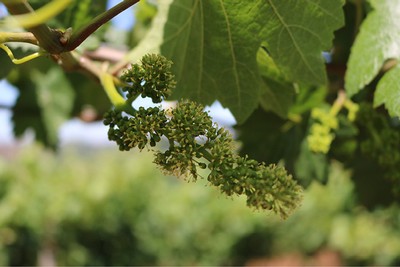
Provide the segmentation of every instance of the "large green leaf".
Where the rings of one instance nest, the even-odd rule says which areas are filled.
[[[229,107],[239,122],[248,117],[253,109],[257,106],[260,93],[261,78],[257,71],[256,53],[261,41],[257,33],[261,32],[262,28],[260,21],[252,20],[257,16],[258,11],[263,9],[263,4],[246,1],[221,1],[175,0],[170,8],[169,16],[164,33],[164,42],[161,52],[174,61],[178,84],[175,96],[194,99],[205,104],[210,104],[217,99],[225,106]]]
[[[193,99],[208,105],[217,99],[232,111],[239,123],[243,122],[257,106],[262,92],[262,82],[256,60],[256,55],[261,43],[266,40],[269,52],[279,68],[292,80],[309,84],[322,84],[326,82],[326,76],[321,51],[329,49],[333,35],[333,31],[343,25],[342,0],[285,0],[246,1],[198,0],[174,0],[169,9],[168,20],[164,28],[164,42],[161,48],[163,54],[174,61],[178,84],[175,97],[184,97]]]
[[[400,7],[400,0],[369,0],[375,11],[370,12],[360,28],[360,31],[352,48],[345,79],[346,81],[345,87],[347,92],[350,96],[357,93],[374,79],[377,75],[385,61],[392,58],[400,58],[400,17],[399,13]]]

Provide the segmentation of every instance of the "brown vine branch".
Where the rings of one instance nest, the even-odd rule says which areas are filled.
[[[92,20],[86,25],[72,34],[66,41],[65,48],[66,51],[70,51],[73,50],[81,44],[85,40],[94,32],[100,27],[107,22],[125,10],[140,1],[138,0],[125,0],[110,9],[99,15]]]

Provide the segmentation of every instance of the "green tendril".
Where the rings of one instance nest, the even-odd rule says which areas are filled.
[[[16,64],[16,65],[25,63],[29,61],[37,58],[43,55],[47,54],[47,53],[42,51],[36,52],[34,53],[19,59],[15,58],[11,50],[4,44],[0,44],[0,48],[4,50],[7,54],[13,63]]]

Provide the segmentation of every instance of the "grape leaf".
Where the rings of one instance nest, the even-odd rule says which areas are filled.
[[[68,119],[73,106],[74,95],[71,87],[62,70],[57,67],[52,67],[47,73],[43,73],[33,70],[32,73],[32,79],[36,86],[37,100],[41,110],[41,113],[47,134],[48,141],[51,146],[57,144],[58,138],[58,130],[62,123]]]
[[[383,77],[378,84],[375,94],[374,99],[374,106],[376,107],[384,104],[388,110],[390,116],[394,117],[396,116],[400,116],[400,84],[399,80],[400,74],[400,67],[396,65],[396,67],[387,72]]]
[[[352,49],[345,78],[345,85],[347,93],[351,96],[357,93],[375,78],[385,61],[392,58],[400,58],[400,21],[399,17],[400,1],[396,0],[369,0],[374,10],[370,12],[361,27]]]
[[[262,83],[256,59],[256,55],[262,41],[266,41],[268,50],[279,68],[291,79],[295,81],[310,84],[323,84],[327,81],[321,51],[330,48],[330,44],[333,37],[333,31],[343,25],[342,0],[327,1],[317,0],[267,0],[263,1],[179,0],[174,0],[169,9],[168,20],[164,28],[164,40],[161,50],[162,54],[171,59],[174,63],[178,84],[175,94],[176,98],[190,98],[205,104],[210,104],[217,99],[232,111],[239,123],[243,122],[257,106],[262,92]]]
[[[15,83],[20,92],[16,104],[13,108],[13,112],[14,132],[16,136],[21,136],[28,128],[32,128],[36,134],[36,139],[51,147],[56,147],[58,139],[58,130],[62,122],[68,119],[72,108],[74,95],[71,87],[62,70],[57,66],[51,68],[39,70],[34,68],[28,75],[21,76]],[[39,63],[34,62],[29,66],[34,66]],[[25,71],[21,73],[27,74]]]
[[[263,30],[265,35],[264,39],[267,43],[267,47],[272,57],[280,69],[292,79],[297,82],[314,85],[323,85],[327,82],[324,61],[321,51],[331,50],[334,31],[344,25],[344,20],[342,7],[345,1],[339,0],[330,1],[322,0],[291,0],[287,1],[273,0],[267,0],[268,8],[262,19],[266,23]]]
[[[36,98],[36,89],[34,83],[33,86],[31,80],[24,77],[19,79],[14,85],[19,89],[19,95],[15,104],[12,109],[12,113],[13,131],[16,137],[21,137],[25,133],[27,129],[32,129],[35,133],[35,138],[45,144],[48,144],[47,132],[46,132],[43,120],[42,119],[39,105]]]

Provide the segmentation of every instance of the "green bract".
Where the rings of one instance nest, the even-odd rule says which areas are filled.
[[[275,165],[268,165],[237,155],[234,151],[233,139],[230,133],[226,130],[217,126],[202,105],[190,101],[182,100],[172,110],[164,110],[160,108],[140,108],[124,114],[118,108],[105,113],[104,124],[109,126],[108,138],[116,142],[121,150],[129,150],[136,147],[140,149],[147,147],[153,147],[164,138],[167,142],[167,148],[155,151],[155,157],[154,161],[165,173],[195,180],[201,175],[197,170],[208,168],[207,180],[227,195],[246,195],[248,205],[255,208],[271,210],[283,217],[287,217],[287,215],[300,204],[302,189],[283,168]],[[154,54],[144,56],[139,64],[135,64],[122,75],[121,79],[130,85],[123,88],[127,93],[127,105],[140,94],[144,97],[151,97],[154,103],[158,103],[170,94],[172,89],[175,85],[174,77],[170,70],[172,63],[163,57]]]

